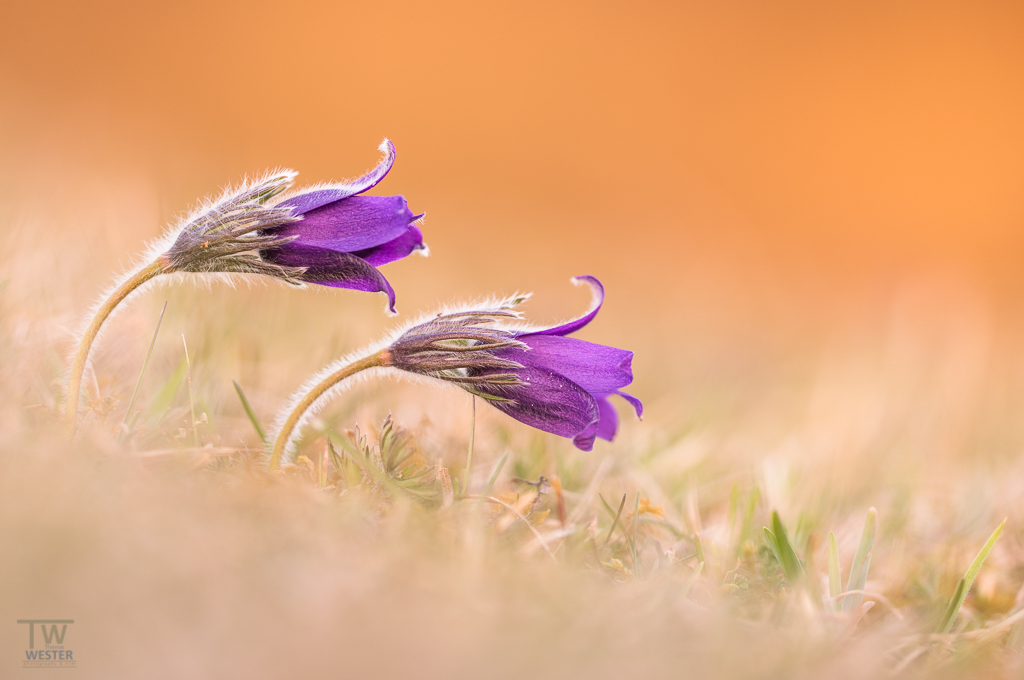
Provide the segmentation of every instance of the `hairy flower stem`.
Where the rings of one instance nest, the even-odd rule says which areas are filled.
[[[139,270],[122,283],[99,308],[81,338],[70,367],[65,414],[66,427],[70,435],[74,435],[77,428],[79,399],[84,371],[92,345],[104,323],[116,307],[135,290],[164,271],[166,266],[160,259]]]
[[[277,469],[295,430],[303,415],[329,390],[346,379],[368,368],[379,367],[390,365],[390,351],[382,350],[376,353],[346,365],[325,378],[304,395],[289,414],[276,438],[271,453],[268,465],[271,471]]]

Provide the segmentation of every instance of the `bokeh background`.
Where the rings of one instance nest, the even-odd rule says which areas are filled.
[[[582,337],[636,350],[634,391],[648,406],[643,424],[625,416],[622,437],[588,455],[481,408],[477,482],[506,450],[522,457],[516,474],[561,474],[578,499],[609,456],[615,496],[640,490],[687,530],[724,525],[730,489],[762,489],[757,524],[773,509],[840,538],[843,564],[849,564],[867,505],[877,505],[883,522],[870,585],[902,606],[940,607],[971,555],[1004,515],[1009,526],[970,607],[999,615],[1012,607],[1022,573],[1024,385],[1024,4],[1008,2],[327,2],[0,2],[0,381],[7,387],[0,426],[5,468],[0,538],[25,548],[0,564],[3,612],[71,604],[104,624],[91,627],[93,659],[122,657],[126,676],[161,657],[168,677],[221,663],[216,641],[249,651],[255,676],[290,656],[310,615],[324,625],[316,644],[328,645],[352,623],[332,610],[385,613],[354,633],[352,650],[394,623],[429,655],[462,658],[464,639],[478,641],[480,657],[507,658],[505,613],[521,622],[521,650],[540,642],[557,674],[563,615],[580,626],[578,640],[614,640],[617,665],[589,656],[594,672],[637,672],[628,637],[649,630],[650,668],[674,664],[673,646],[708,623],[661,610],[663,583],[635,591],[570,589],[576,573],[540,576],[514,566],[487,581],[483,548],[461,561],[445,554],[422,566],[445,522],[400,523],[386,541],[360,524],[339,539],[335,521],[281,491],[269,501],[251,488],[220,502],[220,491],[181,492],[178,485],[54,463],[64,440],[45,436],[73,332],[98,294],[165,225],[220,188],[271,167],[294,167],[308,183],[354,176],[375,165],[383,136],[397,143],[398,164],[374,193],[402,194],[422,212],[430,258],[412,257],[383,269],[398,293],[399,322],[446,301],[529,290],[529,318],[543,323],[574,315],[588,303],[570,276],[597,274],[609,289],[605,309]],[[195,390],[213,444],[257,447],[229,381],[238,378],[266,423],[288,393],[323,364],[378,337],[389,322],[382,298],[347,291],[214,286],[148,290],[115,320],[95,355],[97,377],[86,389],[119,422],[163,301],[171,301],[142,393],[148,423],[172,405],[183,424],[189,400],[180,380],[167,393],[188,339]],[[328,410],[341,427],[380,422],[389,409],[455,471],[465,451],[469,402],[464,394],[386,384],[366,385]],[[154,610],[170,612],[161,636],[120,644],[126,627],[111,606],[144,628]],[[696,638],[691,652],[713,672],[730,653]],[[263,508],[295,506],[302,523],[277,518],[267,527]],[[473,629],[478,590],[494,627]],[[242,615],[249,645],[228,633]],[[775,637],[754,637],[779,655]],[[302,669],[331,667],[311,656]],[[934,585],[925,597],[907,584]],[[51,510],[29,513],[41,497]],[[279,599],[252,598],[262,588]]]
[[[1015,3],[611,3],[253,2],[4,2],[0,41],[0,167],[8,240],[57,238],[52,267],[70,252],[95,265],[95,280],[75,283],[80,305],[138,245],[198,199],[245,175],[278,165],[298,168],[307,182],[352,176],[373,165],[382,136],[396,141],[400,160],[380,192],[405,194],[415,209],[424,211],[432,258],[388,267],[406,314],[455,297],[523,289],[539,293],[533,309],[547,319],[570,313],[583,302],[564,285],[570,275],[594,272],[607,282],[611,295],[600,325],[602,337],[631,347],[658,338],[636,362],[640,377],[670,365],[686,377],[720,353],[723,341],[761,353],[822,331],[866,306],[887,315],[890,300],[918,297],[928,314],[947,304],[1018,313],[1024,209],[1024,87],[1023,9]],[[46,234],[16,234],[24,222],[45,225]],[[360,303],[324,299],[324,311]]]

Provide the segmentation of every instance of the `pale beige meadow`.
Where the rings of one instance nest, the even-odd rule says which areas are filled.
[[[1024,345],[1007,312],[962,279],[937,270],[840,292],[842,305],[791,290],[771,303],[771,324],[738,302],[765,294],[737,288],[693,288],[665,305],[610,288],[604,319],[584,336],[636,350],[636,392],[648,405],[642,424],[625,412],[619,438],[586,454],[479,404],[469,499],[460,496],[472,410],[468,395],[438,386],[367,381],[342,394],[314,423],[299,449],[303,456],[279,475],[265,471],[263,448],[232,384],[236,379],[265,427],[294,388],[324,363],[376,339],[390,326],[378,297],[262,285],[156,287],[145,292],[110,322],[87,380],[90,412],[72,444],[58,427],[64,369],[73,331],[94,295],[160,225],[150,198],[157,190],[112,178],[39,204],[12,193],[3,204],[4,241],[0,247],[0,381],[4,386],[0,415],[0,667],[6,677],[19,673],[25,631],[16,618],[72,617],[77,670],[31,671],[97,677],[694,677],[739,678],[1016,677],[1021,671],[1024,572],[1020,396],[1024,383]],[[406,318],[472,286],[472,274],[429,271],[430,261],[411,260],[388,267]],[[844,589],[870,507],[878,517],[861,604],[844,611],[829,598],[828,537],[834,531]],[[1009,519],[947,634],[935,634],[960,578],[1004,516]],[[571,316],[586,305],[586,295],[566,283],[526,309],[544,321]],[[806,576],[788,579],[763,533],[777,511]],[[400,449],[411,457],[392,469],[375,446],[388,414],[409,436]],[[139,394],[130,438],[119,431],[164,302],[169,303]],[[362,451],[346,432],[358,428],[369,448]],[[629,322],[643,313],[652,321],[648,327]],[[470,290],[466,297],[512,290]],[[726,303],[709,305],[704,289]]]

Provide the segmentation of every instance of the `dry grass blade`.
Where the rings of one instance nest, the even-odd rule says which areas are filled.
[[[552,551],[545,538],[521,512],[513,506],[497,498],[489,496],[477,496],[471,495],[464,497],[468,499],[481,499],[501,506],[507,509],[526,525],[541,546],[553,561],[557,564],[558,560]]]

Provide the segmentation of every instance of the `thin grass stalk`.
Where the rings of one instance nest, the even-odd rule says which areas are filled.
[[[238,381],[233,379],[232,381],[237,394],[249,419],[265,447],[268,443],[268,437],[255,412]]]
[[[195,404],[192,383],[190,362],[185,335],[181,334],[184,348],[186,364],[187,383],[189,394],[189,400],[191,419],[191,426],[194,444],[198,449],[199,443],[197,429],[197,421],[195,411]]]
[[[613,517],[613,521],[602,547],[608,544],[613,534],[619,523],[624,507],[627,498],[627,494],[624,493],[617,511],[612,511],[611,508],[599,493],[599,497],[602,503],[608,512]]]
[[[486,496],[490,496],[492,490],[508,458],[508,452],[502,456],[489,479],[482,495]]]
[[[149,347],[135,387],[129,402],[122,424],[122,430],[119,436],[119,441],[123,441],[128,435],[134,425],[137,415],[132,412],[137,399],[155,344],[168,305],[168,301],[165,301],[158,319],[151,342]]]

